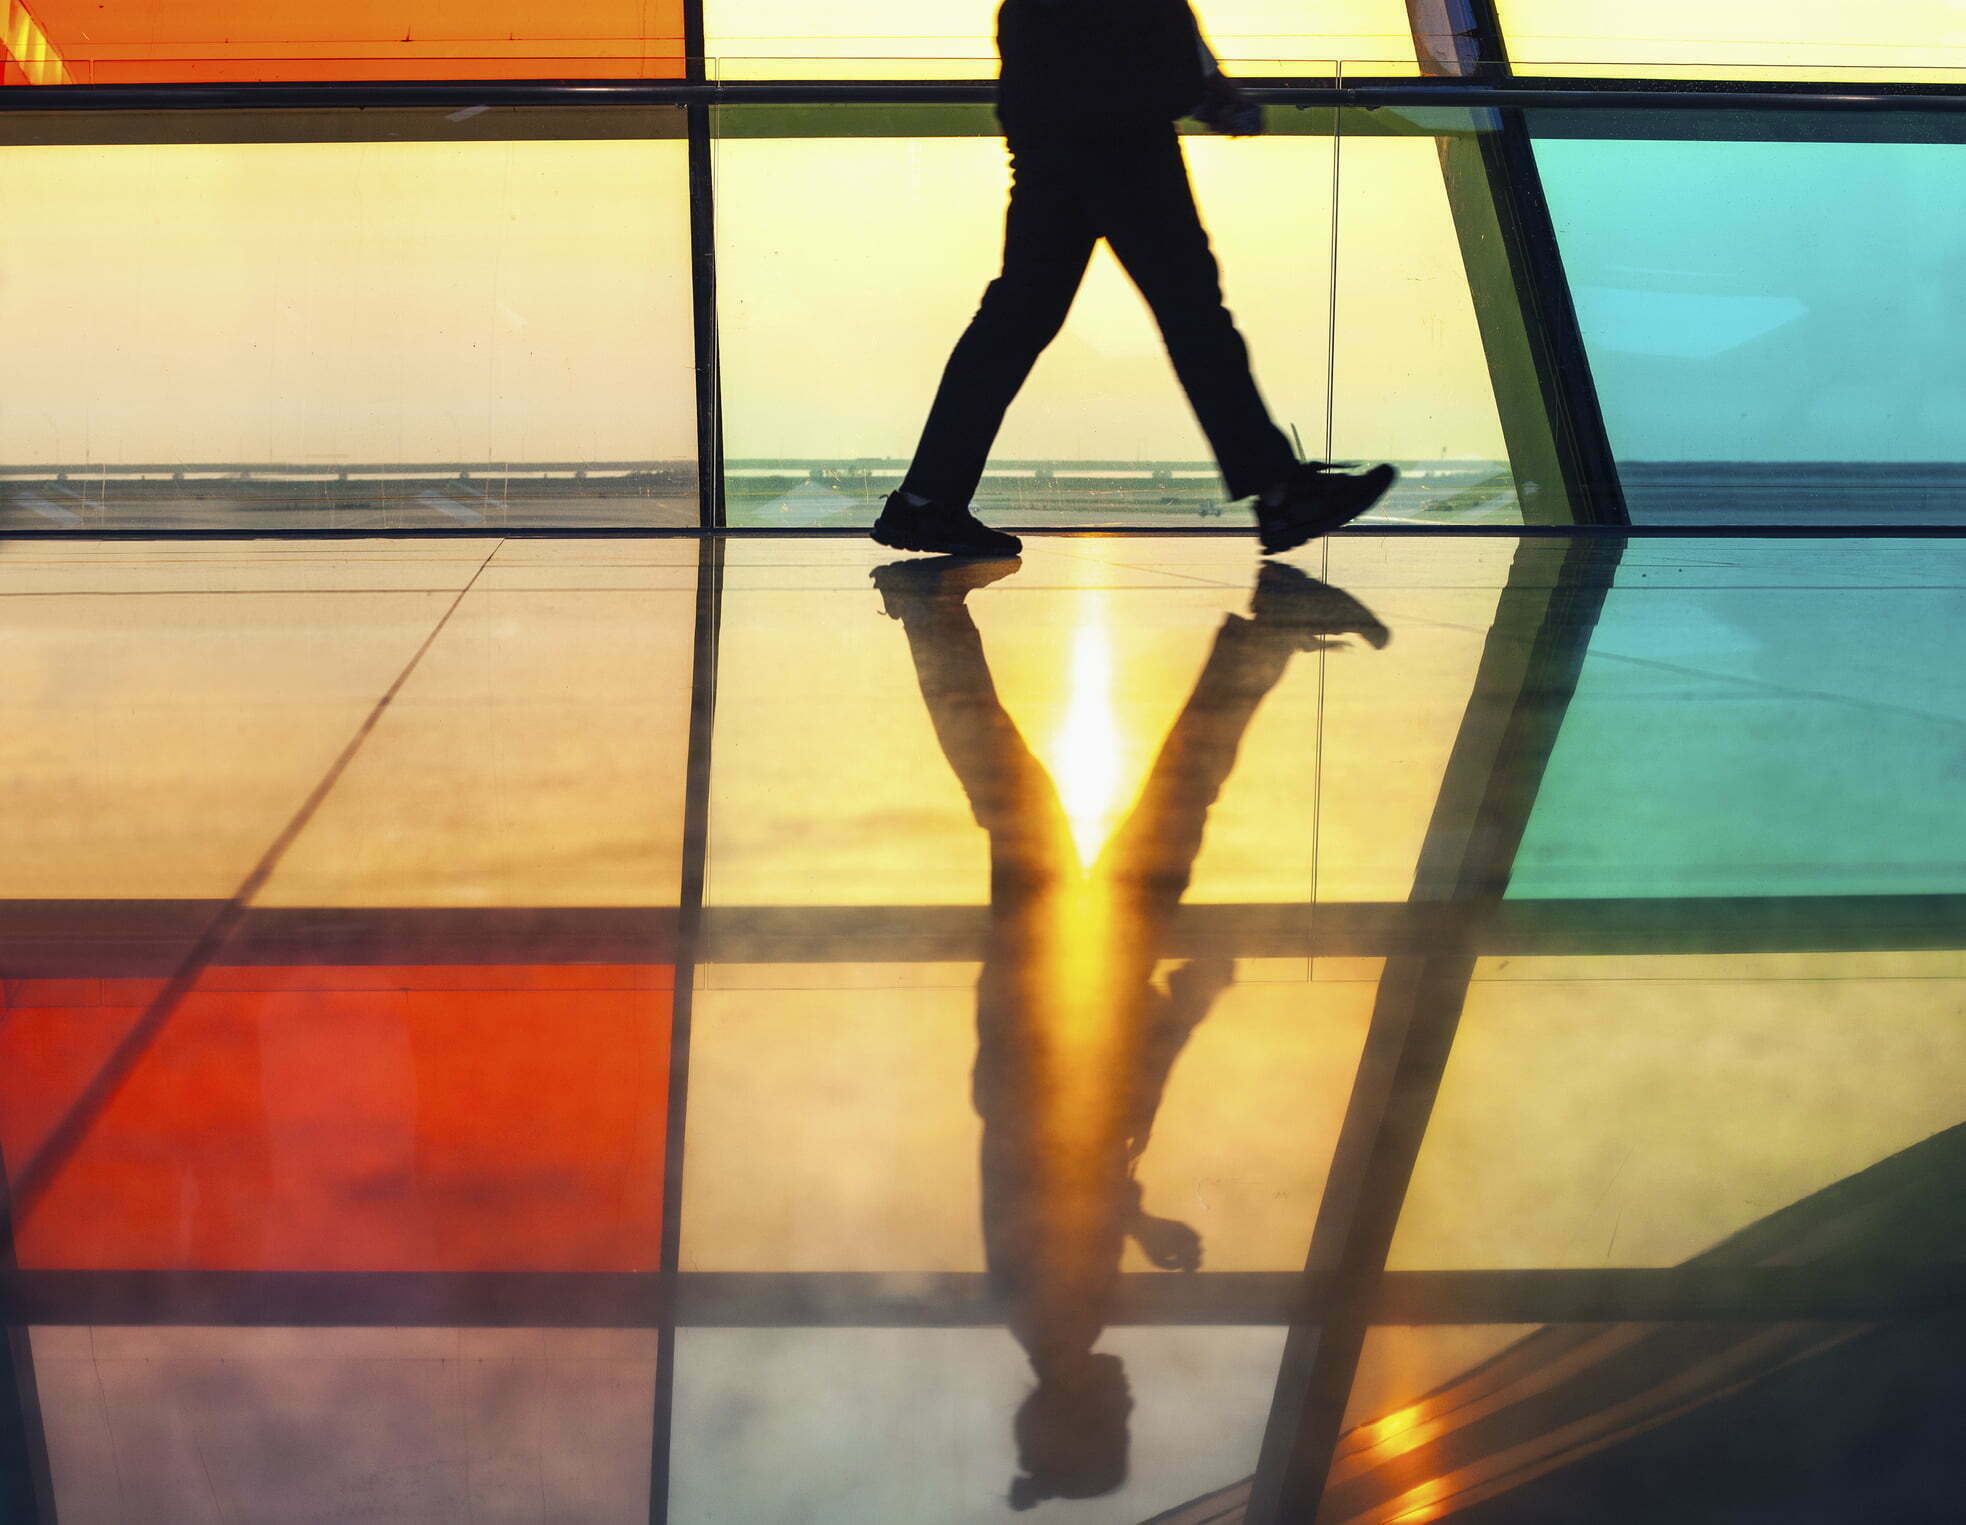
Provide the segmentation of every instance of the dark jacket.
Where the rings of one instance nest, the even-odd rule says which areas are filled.
[[[1198,27],[1186,0],[1005,0],[998,14],[998,43],[1001,60],[998,116],[1013,147],[1065,139],[1153,130],[1193,110],[1203,96],[1204,76]]]

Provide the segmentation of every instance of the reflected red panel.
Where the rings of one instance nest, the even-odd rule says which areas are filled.
[[[99,84],[334,80],[683,77],[684,28],[682,0],[570,0],[557,6],[521,5],[508,0],[336,0],[138,0],[108,5],[99,0],[32,0],[30,9],[75,82]]]
[[[659,1266],[672,970],[666,966],[214,968],[182,1003],[44,1193],[16,1216],[18,1262],[27,1268],[365,1271],[646,1270]],[[142,981],[16,981],[0,1029],[0,1144],[16,1172],[58,1122],[141,1011],[121,987]]]

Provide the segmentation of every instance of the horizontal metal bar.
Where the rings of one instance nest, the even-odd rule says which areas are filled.
[[[374,526],[365,528],[223,529],[119,529],[37,528],[8,524],[4,531],[7,542],[154,542],[159,541],[268,542],[443,539],[713,539],[743,540],[856,539],[867,536],[867,527],[683,526],[587,527],[546,525],[514,526],[490,522],[472,526]],[[1566,525],[1413,525],[1364,522],[1330,532],[1338,538],[1430,538],[1775,540],[1906,539],[1954,540],[1966,538],[1966,524],[1699,524],[1620,526]],[[1019,536],[1250,538],[1252,525],[1168,524],[1014,525]]]
[[[672,1296],[668,1278],[653,1272],[359,1272],[144,1270],[25,1270],[0,1273],[0,1315],[23,1325],[647,1328],[659,1326]],[[1867,1321],[1955,1314],[1966,1302],[1966,1265],[1856,1261],[1764,1266],[1390,1272],[1371,1310],[1374,1322],[1412,1326],[1581,1323]],[[985,1273],[684,1273],[673,1284],[677,1323],[698,1328],[985,1327],[1005,1322],[1006,1302]],[[1320,1279],[1298,1271],[1177,1274],[1132,1272],[1121,1277],[1110,1322],[1114,1326],[1275,1327],[1317,1318],[1327,1292]]]
[[[1909,895],[1504,901],[1483,919],[1475,952],[1494,957],[1611,957],[1956,950],[1966,945],[1966,895]],[[677,912],[674,907],[508,908],[261,908],[249,912],[217,962],[232,968],[501,965],[662,965],[675,957]],[[973,962],[984,957],[990,924],[987,906],[708,907],[697,963],[775,964]],[[1465,909],[1451,902],[1280,903],[1186,905],[1177,913],[1164,949],[1166,957],[1380,957],[1462,946],[1468,934]],[[162,978],[219,909],[211,901],[0,901],[0,971],[13,979]]]
[[[976,104],[994,100],[993,81],[744,81],[544,80],[524,81],[387,81],[0,87],[0,110],[157,110],[288,107],[761,105],[772,104]],[[1280,105],[1373,108],[1574,108],[1684,110],[1966,111],[1966,85],[1873,82],[1653,81],[1613,78],[1516,78],[1510,81],[1365,77],[1342,83],[1313,76],[1246,80],[1257,100]]]

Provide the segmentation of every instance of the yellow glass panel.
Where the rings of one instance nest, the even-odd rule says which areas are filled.
[[[0,828],[16,847],[0,870],[0,901],[225,901],[288,824],[468,584],[466,596],[258,899],[263,906],[656,906],[676,904],[693,641],[693,543],[547,540],[494,541],[340,541],[330,547],[258,542],[16,542],[0,562],[0,637],[12,655],[0,686]]]
[[[1448,200],[1438,144],[1429,137],[1347,136],[1341,138],[1330,455],[1340,460],[1397,460],[1406,473],[1399,492],[1375,517],[1395,522],[1520,523],[1522,518],[1461,242]]]
[[[1400,1270],[1669,1266],[1688,1260],[1741,1229],[1966,1119],[1966,1054],[1957,1016],[1966,988],[1944,954],[1907,957],[1899,978],[1880,978],[1868,953],[1842,978],[1823,968],[1828,956],[1628,957],[1559,961],[1553,978],[1536,978],[1541,959],[1508,959],[1504,978],[1478,979],[1472,988],[1392,1250],[1391,1265]]]
[[[802,0],[706,0],[706,50],[721,78],[985,78],[993,76],[996,0],[847,0],[818,8]],[[1416,70],[1412,37],[1403,0],[1333,0],[1308,7],[1300,0],[1201,0],[1194,8],[1208,37],[1228,68],[1252,74],[1313,72],[1339,61],[1372,61],[1371,73],[1412,73]]]
[[[750,569],[732,568],[725,597],[708,898],[717,905],[982,905],[988,894],[987,842],[935,738],[901,629],[881,619],[879,595],[864,587],[836,593],[755,590]],[[1129,806],[1184,700],[1225,612],[1248,602],[1246,592],[1183,587],[1170,575],[1130,588],[1074,587],[973,601],[999,695],[1074,812],[1080,838],[1105,834]],[[1278,687],[1247,742],[1198,863],[1190,900],[1307,900],[1311,892],[1316,796],[1304,749],[1314,739],[1318,657],[1306,656]],[[1278,767],[1255,759],[1279,748],[1286,756]],[[1260,818],[1245,832],[1231,822],[1248,812]],[[873,547],[862,564],[886,558]]]
[[[994,137],[727,139],[717,157],[722,362],[726,456],[739,469],[748,458],[841,461],[912,454],[943,365],[1000,264],[1008,180],[1003,144]],[[1243,141],[1190,139],[1188,154],[1197,197],[1221,261],[1227,301],[1249,342],[1258,379],[1280,425],[1298,428],[1313,454],[1322,438],[1326,389],[1331,140],[1281,136]],[[1147,307],[1102,244],[1064,331],[1047,351],[1010,413],[994,454],[997,460],[1207,462],[1209,450],[1176,381]],[[1219,497],[1219,484],[1205,471],[1193,491],[1210,502]],[[748,518],[734,498],[733,522],[774,523]]]
[[[338,469],[378,462],[690,461],[696,452],[685,145],[667,141],[174,144],[0,147],[9,234],[0,246],[0,367],[18,404],[0,412],[0,460],[12,467],[43,463],[316,463]]]
[[[801,462],[860,474],[854,462],[908,458],[945,362],[999,264],[1007,178],[999,140],[953,136],[856,138],[726,136],[718,145],[721,342],[725,436],[733,523],[772,526],[871,519],[881,471],[844,495],[794,491]],[[1277,422],[1296,434],[1306,455],[1401,461],[1407,478],[1377,517],[1416,522],[1520,522],[1521,513],[1467,271],[1434,139],[1284,133],[1256,140],[1185,139],[1191,178],[1221,266],[1226,300],[1249,344],[1257,378]],[[995,463],[1100,461],[1174,470],[1174,492],[1188,517],[1219,502],[1220,483],[1143,301],[1102,244],[1067,322],[1010,412],[992,455]],[[1100,498],[1062,478],[1049,498],[1011,478],[991,475],[984,489],[1052,524],[1094,508],[1110,523],[1141,500]],[[1335,354],[1332,342],[1333,164],[1339,165]],[[722,115],[723,131],[744,134],[753,119],[739,109]]]
[[[651,907],[677,904],[693,653],[694,595],[683,591],[484,589],[467,594],[314,819],[287,852],[255,902],[263,906],[410,907]],[[537,577],[537,566],[508,568],[489,567]]]
[[[877,547],[803,545],[793,566],[784,550],[734,545],[726,577],[708,887],[712,905],[983,905],[989,884],[985,839],[936,740],[904,639],[864,578],[885,555]],[[1389,647],[1302,654],[1256,712],[1207,826],[1186,901],[1230,904],[1405,900],[1514,549],[1506,540],[1466,540],[1417,552],[1412,541],[1331,541],[1327,579],[1358,596],[1394,631]],[[1143,540],[1030,544],[1019,576],[970,598],[1000,696],[1034,751],[1058,781],[1083,836],[1102,836],[1128,810],[1226,615],[1248,609],[1250,562],[1241,542]]]
[[[1386,651],[1335,653],[1325,664],[1321,711],[1317,896],[1323,902],[1402,902],[1408,898],[1450,755],[1462,726],[1514,546],[1502,540],[1455,545],[1430,571],[1409,564],[1408,541],[1333,542],[1327,577],[1366,602],[1395,633]],[[1428,586],[1461,578],[1463,586]]]
[[[123,566],[51,566],[27,546],[10,547],[0,591],[43,595],[0,597],[0,633],[11,655],[0,688],[0,828],[14,847],[0,873],[0,899],[25,901],[229,899],[442,617],[433,591],[377,591],[374,569],[356,562],[338,589],[302,574],[231,567],[209,552],[200,566],[158,566],[157,547],[138,545]],[[462,588],[483,551],[472,562],[423,567],[426,588]],[[316,585],[313,591],[211,591],[215,582],[237,581]]]
[[[1556,74],[1619,74],[1647,77],[1828,80],[1874,78],[1949,81],[1966,77],[1966,11],[1954,0],[1880,0],[1859,6],[1847,0],[1659,0],[1640,6],[1606,0],[1496,0],[1512,62],[1520,71]]]
[[[984,1268],[978,1114],[971,1081],[978,1059],[978,997],[973,966],[837,965],[813,969],[761,965],[703,967],[694,1004],[682,1259],[689,1270],[821,1273],[981,1272]],[[1186,1222],[1200,1234],[1206,1271],[1297,1271],[1302,1265],[1372,1005],[1372,985],[1313,983],[1297,980],[1247,980],[1223,990],[1175,1063],[1138,1170],[1146,1211]],[[1121,1271],[1152,1271],[1136,1243],[1127,1243]]]

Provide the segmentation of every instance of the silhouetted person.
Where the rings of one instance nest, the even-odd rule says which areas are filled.
[[[1217,460],[1230,499],[1252,498],[1264,551],[1288,550],[1365,512],[1396,479],[1389,464],[1351,475],[1320,462],[1300,463],[1257,392],[1244,343],[1223,303],[1217,266],[1195,204],[1174,122],[1191,113],[1216,130],[1240,135],[1262,131],[1261,113],[1220,71],[1185,0],[1004,0],[997,23],[1001,67],[998,112],[1013,162],[1002,269],[948,363],[911,467],[872,529],[874,539],[896,549],[990,556],[1017,555],[1021,542],[976,520],[969,507],[1007,410],[1039,356],[1062,327],[1098,241],[1104,238],[1153,311],[1173,365]]]
[[[1247,724],[1297,652],[1336,646],[1351,632],[1382,648],[1391,634],[1351,597],[1278,563],[1262,567],[1249,617],[1229,616],[1128,817],[1090,867],[1082,864],[1055,786],[1001,705],[965,595],[1015,571],[1011,563],[947,559],[893,563],[874,572],[888,614],[902,622],[936,736],[990,841],[991,917],[977,1000],[978,1049],[972,1095],[981,1120],[982,1229],[991,1282],[1007,1302],[1009,1328],[1028,1354],[1038,1382],[1015,1421],[1021,1467],[1010,1498],[1020,1510],[1049,1497],[1088,1498],[1114,1490],[1125,1479],[1130,1396],[1121,1362],[1092,1350],[1107,1322],[1128,1237],[1161,1269],[1195,1271],[1203,1260],[1201,1239],[1188,1224],[1146,1213],[1137,1173],[1174,1060],[1233,975],[1228,958],[1196,959],[1173,970],[1163,991],[1152,978],[1201,844],[1207,815],[1230,773]]]

